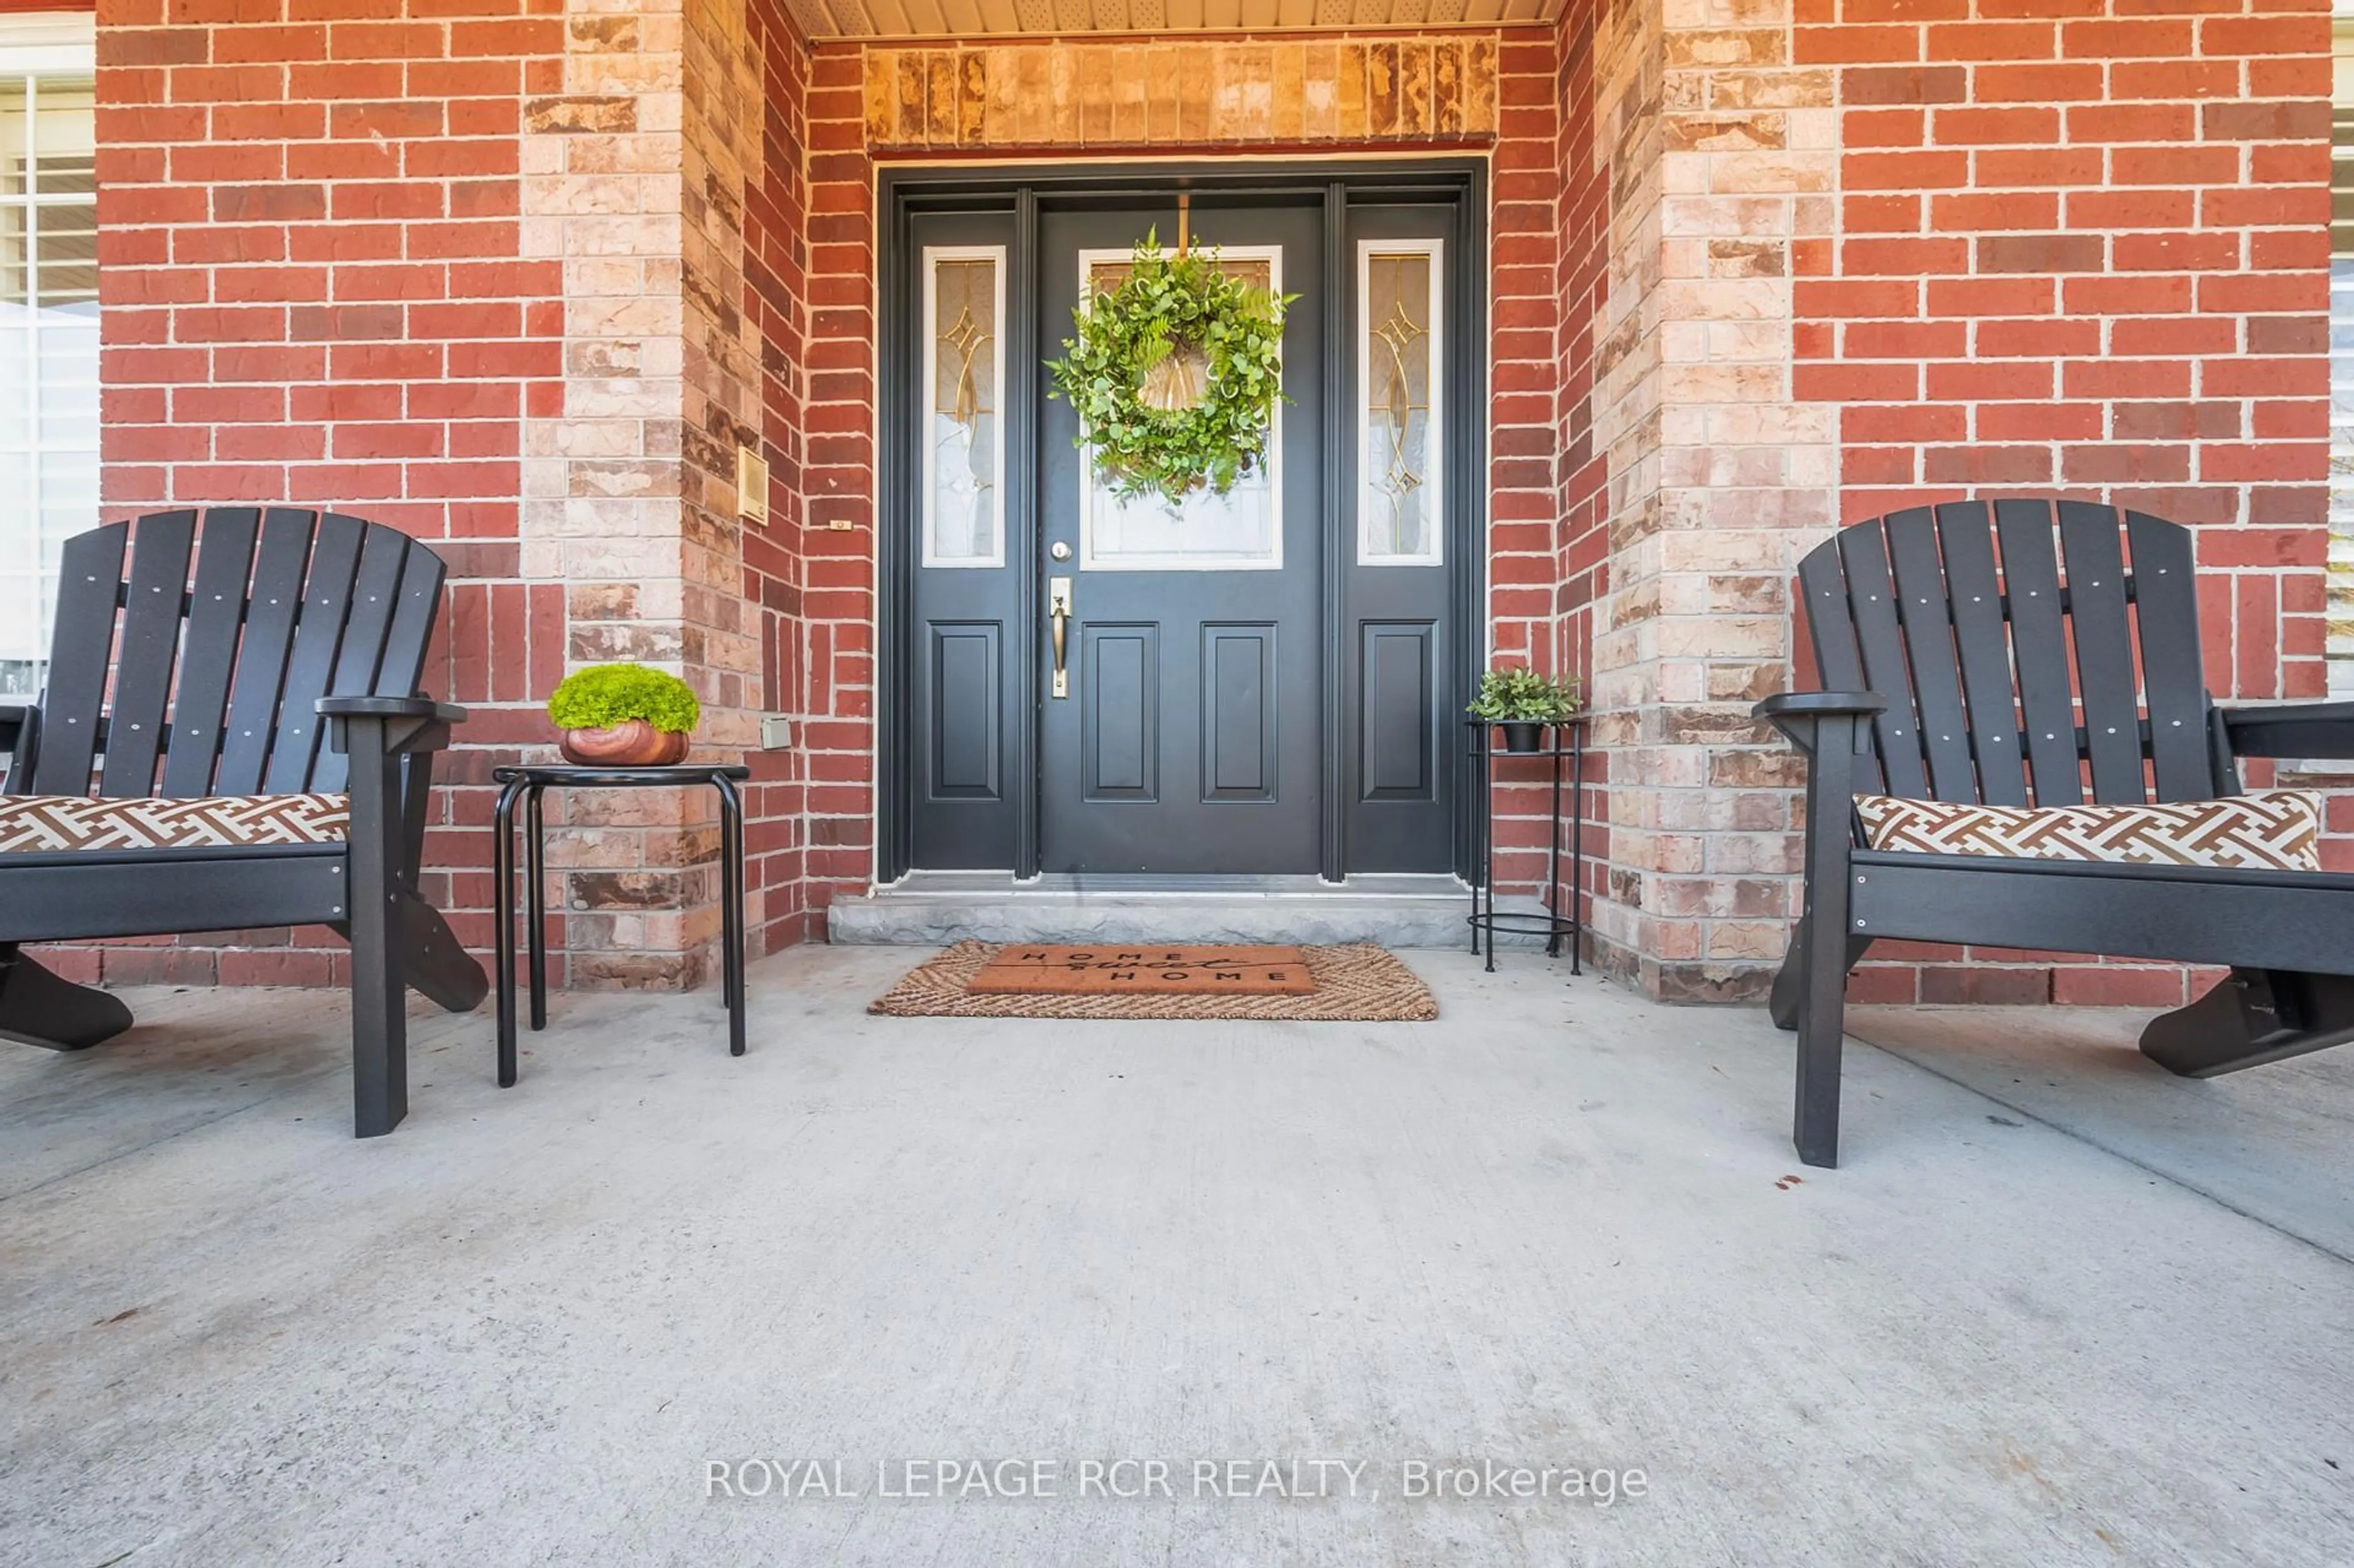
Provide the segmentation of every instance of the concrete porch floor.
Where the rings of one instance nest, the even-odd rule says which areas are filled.
[[[489,1018],[418,1017],[410,1120],[388,1139],[351,1140],[342,1002],[319,994],[149,991],[140,1029],[80,1058],[0,1045],[0,1562],[48,1564],[771,1563],[798,1564],[2343,1563],[2354,1555],[2354,1052],[2189,1085],[2134,1055],[2128,1019],[2073,1012],[1861,1012],[1849,1069],[1847,1168],[1802,1171],[1787,1144],[1789,1045],[1758,1012],[1661,1008],[1525,953],[1489,977],[1464,953],[1409,953],[1446,1010],[1426,1026],[869,1020],[862,1004],[920,956],[904,949],[806,948],[754,967],[751,1054],[729,1060],[714,996],[560,995],[514,1091],[493,1086]],[[1648,1494],[1615,1503],[1401,1498],[1405,1464],[1641,1468]],[[877,1461],[1059,1459],[1056,1498],[915,1501],[874,1495]],[[1362,1462],[1356,1498],[1194,1497],[1194,1459]],[[706,1498],[707,1460],[835,1461],[863,1499]],[[1078,1496],[1081,1460],[1170,1460],[1173,1499]]]

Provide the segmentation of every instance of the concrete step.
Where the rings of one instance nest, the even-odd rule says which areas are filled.
[[[1023,884],[965,874],[917,874],[874,894],[836,899],[828,911],[829,939],[836,944],[937,946],[968,938],[996,942],[1203,942],[1320,944],[1371,940],[1399,948],[1469,947],[1470,889],[1453,877],[1360,877],[1337,885],[1311,878],[1214,878],[1156,885],[1110,879],[1042,878]],[[1498,912],[1542,913],[1536,897],[1500,896]],[[1543,938],[1507,935],[1503,946],[1540,945]]]

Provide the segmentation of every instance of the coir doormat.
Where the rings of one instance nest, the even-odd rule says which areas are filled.
[[[1144,962],[1107,970],[1087,969],[1089,975],[1135,974],[1138,980],[1071,980],[1071,966],[1021,955],[1070,952],[1205,957],[1222,950],[1198,944],[1060,948],[1044,945],[998,945],[969,941],[956,944],[918,967],[868,1008],[869,1013],[892,1016],[957,1016],[1083,1019],[1253,1019],[1332,1022],[1417,1022],[1437,1019],[1439,1010],[1429,990],[1402,961],[1374,943],[1292,948],[1227,948],[1227,953],[1297,952],[1298,960],[1263,959],[1255,967],[1260,974],[1304,969],[1308,989],[1241,991],[1243,985],[1273,986],[1265,980],[1192,980],[1197,966],[1188,963],[1169,968],[1190,977],[1186,980],[1141,980],[1155,969]],[[1049,969],[1062,969],[1050,982],[1088,989],[984,990],[976,982],[994,969],[990,985],[1049,984]],[[1250,974],[1255,966],[1239,963],[1207,966],[1210,974]]]
[[[1282,946],[1092,946],[1011,944],[1001,948],[967,984],[970,992],[1013,994],[1193,995],[1310,994],[1316,988],[1299,948]]]

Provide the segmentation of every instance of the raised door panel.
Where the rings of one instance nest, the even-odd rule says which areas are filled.
[[[1362,678],[1361,682],[1362,799],[1371,801],[1426,801],[1434,799],[1437,773],[1436,715],[1433,710],[1437,629],[1432,621],[1367,623],[1361,628]]]
[[[1084,625],[1079,637],[1080,682],[1077,698],[1084,705],[1084,799],[1090,802],[1150,802],[1159,800],[1160,706],[1161,666],[1159,628],[1153,624]]]
[[[935,800],[997,800],[1002,795],[1000,690],[1002,678],[1002,627],[997,622],[935,622],[930,629],[930,668],[933,696],[930,792]]]
[[[1278,796],[1276,729],[1277,627],[1272,624],[1213,624],[1201,628],[1202,656],[1203,799],[1206,801],[1272,801]]]

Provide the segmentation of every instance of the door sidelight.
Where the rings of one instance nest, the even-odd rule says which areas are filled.
[[[1068,694],[1067,648],[1069,621],[1072,612],[1072,577],[1054,576],[1048,582],[1048,604],[1054,660],[1050,695],[1055,698],[1066,698]]]

